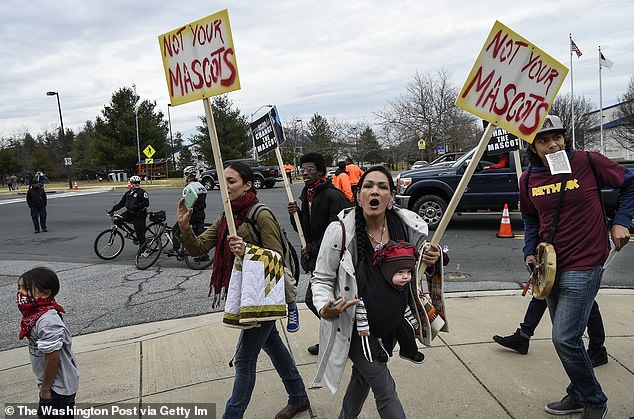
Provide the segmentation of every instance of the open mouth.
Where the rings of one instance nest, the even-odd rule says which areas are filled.
[[[369,203],[372,208],[375,208],[379,206],[380,202],[378,199],[374,198],[372,199],[370,199]]]

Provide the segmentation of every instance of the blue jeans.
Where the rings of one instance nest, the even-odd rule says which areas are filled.
[[[583,344],[582,336],[587,324],[591,309],[602,279],[603,266],[596,266],[592,269],[584,271],[571,271],[560,274],[547,300],[550,314],[553,325],[552,336],[552,341],[564,368],[571,382],[567,389],[567,393],[573,400],[587,404],[601,406],[606,403],[607,398],[595,376],[591,362]]]
[[[284,384],[288,397],[288,404],[300,404],[308,399],[302,378],[288,350],[282,341],[275,326],[275,321],[261,322],[259,327],[243,330],[239,339],[234,360],[235,368],[235,374],[232,394],[226,405],[223,418],[232,419],[242,418],[250,400],[256,379],[256,366],[259,353],[262,349],[266,352]]]
[[[600,348],[604,345],[605,339],[605,333],[602,318],[596,299],[593,303],[588,320],[587,327],[587,331],[589,338],[589,348]],[[536,328],[540,321],[547,307],[547,301],[532,298],[526,311],[524,319],[520,326],[521,331],[528,336],[532,337]]]
[[[52,395],[51,399],[39,399],[38,413],[37,418],[40,419],[52,418],[63,419],[71,419],[74,417],[72,414],[68,415],[59,415],[55,416],[51,415],[45,415],[42,409],[49,405],[52,409],[67,411],[68,408],[72,409],[75,405],[76,394],[68,395],[61,395],[51,391]]]
[[[370,389],[372,389],[379,418],[387,418],[391,419],[406,418],[405,412],[396,392],[396,385],[391,375],[386,363],[375,360],[369,363],[363,354],[360,337],[355,329],[352,333],[349,357],[353,361],[352,375],[344,396],[342,408],[339,415],[339,419],[357,418],[361,411]]]

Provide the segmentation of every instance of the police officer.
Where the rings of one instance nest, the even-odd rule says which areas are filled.
[[[149,197],[147,192],[140,187],[141,178],[135,175],[130,178],[130,183],[132,186],[123,196],[119,203],[112,207],[108,214],[111,215],[116,211],[124,207],[127,208],[125,212],[121,214],[123,222],[132,222],[134,226],[139,245],[142,245],[145,241],[147,208],[149,205]]]

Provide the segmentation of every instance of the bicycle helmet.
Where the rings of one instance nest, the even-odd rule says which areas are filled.
[[[129,180],[131,184],[132,183],[139,183],[141,182],[141,178],[139,176],[133,175],[135,176],[131,176]]]

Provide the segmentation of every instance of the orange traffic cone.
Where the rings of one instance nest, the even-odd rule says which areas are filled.
[[[127,188],[130,189],[131,188],[131,184],[129,180],[128,181]]]
[[[513,238],[514,236],[511,229],[510,217],[507,203],[504,206],[503,213],[500,226],[499,231],[496,236],[499,238]]]
[[[73,185],[73,189],[76,190],[78,190],[78,185],[76,181],[75,181]]]

